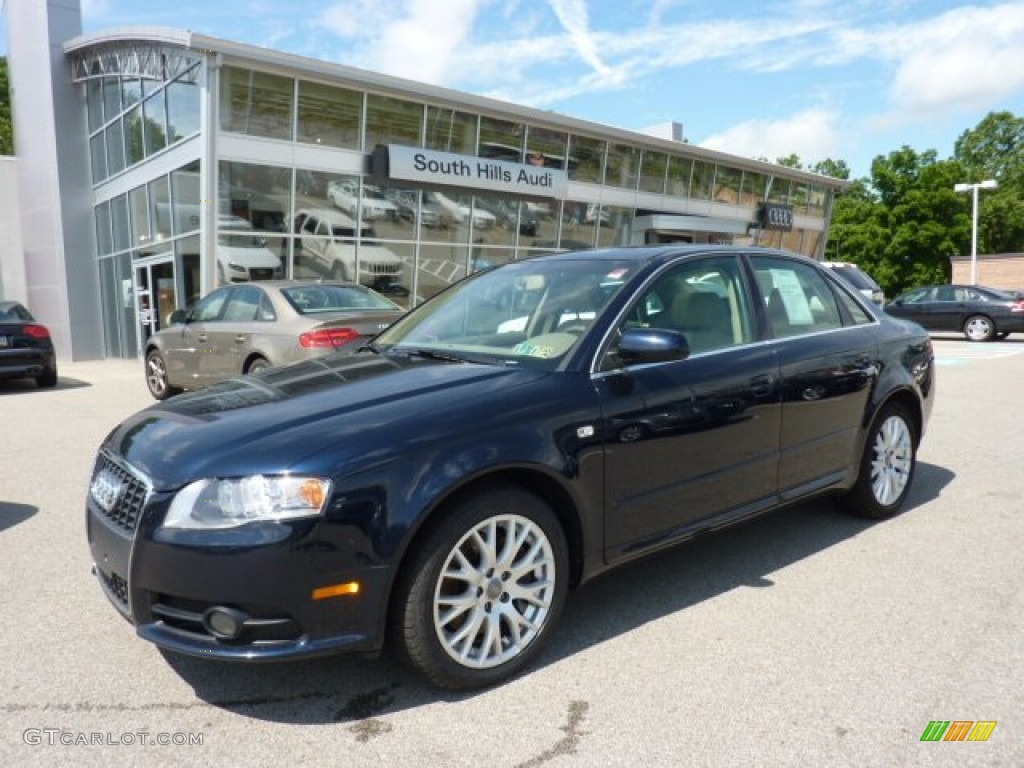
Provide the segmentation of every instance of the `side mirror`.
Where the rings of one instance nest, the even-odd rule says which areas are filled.
[[[634,328],[625,330],[616,350],[619,359],[624,366],[664,362],[684,359],[689,356],[690,350],[685,336],[681,332],[665,329],[646,329]]]
[[[188,316],[187,310],[181,309],[176,309],[169,315],[169,323],[172,325],[182,324],[186,323]]]

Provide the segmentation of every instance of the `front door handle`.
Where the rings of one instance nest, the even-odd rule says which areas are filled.
[[[750,381],[750,391],[754,397],[765,397],[771,394],[774,390],[775,379],[770,373],[753,377]]]

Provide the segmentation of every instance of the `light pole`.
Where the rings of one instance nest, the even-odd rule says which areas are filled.
[[[977,285],[977,240],[978,218],[978,201],[980,189],[993,189],[998,187],[998,182],[993,178],[976,183],[957,183],[954,188],[955,192],[972,192],[973,197],[972,216],[971,274],[971,285]]]

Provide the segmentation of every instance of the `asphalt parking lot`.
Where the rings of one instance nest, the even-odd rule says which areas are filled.
[[[825,500],[796,506],[612,572],[573,595],[553,643],[533,671],[496,689],[465,696],[439,694],[387,659],[339,657],[290,664],[246,666],[164,657],[119,618],[93,581],[84,533],[84,499],[95,448],[116,421],[151,403],[138,362],[63,363],[57,389],[38,392],[32,383],[0,383],[0,555],[5,579],[0,611],[0,766],[271,765],[416,766],[1019,766],[1024,764],[1024,495],[1020,469],[1024,428],[1024,336],[993,344],[970,344],[955,336],[935,336],[939,373],[936,406],[919,457],[918,475],[907,508],[895,519],[875,524],[843,516]],[[933,720],[996,722],[985,742],[921,742],[922,733]]]

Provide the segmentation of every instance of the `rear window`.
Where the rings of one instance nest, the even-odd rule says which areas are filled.
[[[401,310],[399,306],[377,293],[358,285],[342,286],[323,284],[282,289],[282,293],[297,312],[304,315],[347,310],[375,310],[390,311]]]

